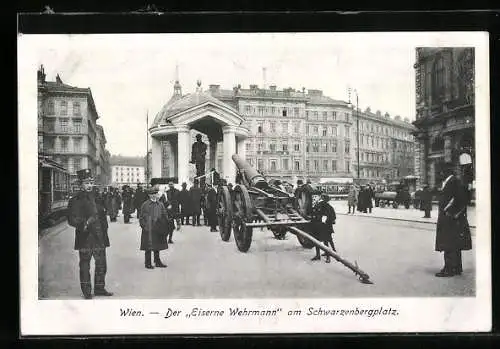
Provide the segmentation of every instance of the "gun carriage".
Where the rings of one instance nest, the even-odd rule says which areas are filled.
[[[234,154],[232,158],[238,170],[235,186],[231,194],[226,184],[219,186],[217,202],[217,213],[219,224],[220,234],[223,241],[229,241],[232,230],[238,251],[247,252],[252,244],[253,228],[266,227],[278,238],[283,236],[288,232],[296,235],[299,242],[304,248],[310,249],[316,246],[354,272],[362,283],[372,283],[366,273],[353,264],[341,257],[334,251],[312,236],[314,231],[313,214],[313,204],[314,192],[306,186],[298,189],[295,196],[268,182],[262,175],[238,155]]]

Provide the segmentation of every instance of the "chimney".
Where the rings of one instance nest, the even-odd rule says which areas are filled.
[[[384,115],[385,118],[390,118],[390,114],[386,112]]]
[[[404,117],[404,121],[405,123],[409,123],[409,121],[410,123],[409,118],[406,117],[405,119]]]
[[[309,95],[314,96],[319,96],[319,97],[323,95],[323,91],[322,90],[310,89],[309,88],[308,93]]]
[[[46,74],[45,74],[43,65],[41,65],[37,73],[37,79],[38,83],[45,83],[46,79]]]
[[[251,90],[255,90],[258,89],[258,85],[254,84],[250,84],[252,85],[249,85],[249,87]]]
[[[263,67],[262,69],[263,75],[263,89],[266,89],[267,88],[267,84],[266,75],[267,68]]]
[[[219,93],[220,91],[220,85],[211,84],[210,86],[209,84],[209,89],[210,93]]]
[[[56,82],[59,84],[63,84],[63,83],[58,73],[56,77]]]
[[[381,111],[379,110],[377,110],[376,113],[377,116],[381,116]]]
[[[271,85],[269,86],[270,90],[275,91],[276,91],[277,86],[275,85]]]
[[[366,113],[370,113],[371,112],[371,108],[369,107],[367,107],[365,111]]]
[[[397,115],[393,118],[396,120],[400,121],[401,119],[402,118],[398,115]]]

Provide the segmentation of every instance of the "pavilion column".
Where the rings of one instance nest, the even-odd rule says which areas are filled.
[[[153,137],[151,137],[152,148],[151,151],[152,152],[151,157],[152,164],[151,165],[152,171],[151,178],[157,178],[161,177],[162,161],[162,153],[161,140],[157,138]]]
[[[209,142],[209,168],[205,170],[207,170],[207,172],[213,168],[216,168],[216,159],[217,141],[214,139],[210,139]]]
[[[223,178],[229,183],[234,183],[236,175],[236,167],[232,159],[232,155],[236,153],[236,139],[235,130],[230,126],[224,126],[223,129]]]
[[[177,171],[178,183],[188,182],[189,176],[190,144],[189,145],[190,140],[189,127],[183,126],[178,128],[177,151]]]
[[[241,158],[246,159],[246,139],[243,137],[239,137],[237,141],[237,153]]]

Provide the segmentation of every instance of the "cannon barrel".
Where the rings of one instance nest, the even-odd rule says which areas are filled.
[[[268,187],[268,184],[264,177],[255,169],[250,165],[247,161],[237,154],[232,154],[232,158],[238,169],[242,174],[245,178],[248,183],[257,188],[263,189]]]

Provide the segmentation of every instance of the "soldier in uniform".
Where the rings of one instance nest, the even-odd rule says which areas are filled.
[[[160,260],[160,251],[168,248],[167,238],[169,229],[169,219],[167,210],[163,204],[163,203],[158,200],[158,188],[155,186],[147,189],[147,194],[149,195],[149,199],[142,204],[139,213],[139,222],[142,229],[141,238],[140,250],[145,251],[145,268],[150,269],[154,269],[151,260],[151,254],[154,253],[154,262],[156,267],[163,268],[168,267]]]
[[[444,266],[439,272],[434,275],[437,277],[450,277],[462,274],[462,250],[472,250],[472,245],[470,228],[467,219],[467,195],[466,190],[460,181],[451,170],[443,170],[440,174],[443,181],[438,209],[438,218],[436,228],[436,237],[435,250],[444,252]]]
[[[317,239],[323,242],[326,247],[330,244],[333,251],[336,251],[335,246],[333,242],[332,236],[334,232],[332,224],[335,224],[336,218],[336,214],[334,209],[329,203],[330,197],[324,192],[321,196],[321,200],[313,209],[313,228],[314,234]],[[316,254],[311,260],[315,261],[321,259],[320,254],[320,249],[315,246]],[[330,263],[330,256],[326,254],[326,263]]]
[[[196,166],[196,177],[201,176],[205,174],[205,164],[206,158],[207,146],[202,140],[202,134],[197,134],[195,143],[193,143],[192,148],[191,160],[190,162]],[[201,184],[203,188],[205,181],[205,177],[201,177]]]
[[[87,169],[76,172],[81,185],[81,190],[73,197],[69,200],[68,207],[68,224],[75,228],[75,240],[74,249],[79,251],[79,269],[81,290],[85,299],[92,299],[92,289],[90,273],[90,263],[93,256],[95,263],[94,290],[94,296],[112,296],[113,294],[105,289],[105,277],[107,269],[106,254],[106,248],[110,246],[109,239],[107,232],[107,222],[103,202],[96,200],[95,195],[92,190],[93,182],[90,169]]]

